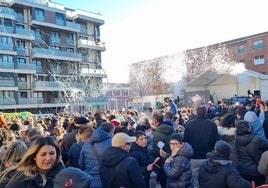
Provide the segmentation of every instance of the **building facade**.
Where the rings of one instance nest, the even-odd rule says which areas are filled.
[[[21,110],[36,111],[40,112],[55,110],[60,110],[69,108],[78,110],[84,112],[92,102],[92,98],[97,98],[102,95],[102,79],[108,77],[102,69],[101,58],[101,52],[105,51],[105,43],[101,41],[100,32],[100,26],[104,24],[104,20],[102,15],[82,10],[74,10],[48,0],[0,0],[0,88],[0,110],[20,111]]]

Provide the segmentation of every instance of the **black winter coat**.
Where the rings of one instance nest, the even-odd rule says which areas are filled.
[[[146,186],[144,180],[140,171],[140,168],[136,160],[132,157],[130,157],[130,154],[126,151],[120,148],[116,147],[109,147],[103,154],[102,162],[100,171],[100,175],[103,188],[117,188],[121,187],[130,188],[145,188]]]
[[[231,161],[225,160],[216,160],[208,159],[203,163],[199,169],[198,179],[200,188],[216,188],[214,187],[221,188],[250,188],[251,186],[250,182],[244,179],[240,176],[238,171],[231,165]]]
[[[0,185],[0,188],[40,188],[53,188],[54,180],[57,173],[61,170],[65,168],[62,162],[57,163],[52,169],[48,171],[46,176],[47,180],[47,181],[44,187],[42,178],[39,174],[32,178],[29,178],[24,175],[21,176],[9,182],[4,186],[5,185]],[[12,178],[13,175],[16,174],[16,171],[11,171],[9,175],[9,178]]]
[[[240,174],[255,177],[260,175],[258,171],[257,172],[258,163],[260,159],[263,152],[267,150],[268,150],[268,140],[262,138],[257,135],[249,134],[241,136],[236,136],[235,145],[236,145],[237,157],[237,168]]]
[[[206,153],[212,151],[214,148],[215,143],[219,140],[218,132],[216,124],[207,117],[207,116],[203,117],[197,116],[196,118],[188,122],[187,122],[184,134],[184,141],[190,144],[192,147],[194,151],[193,159],[206,159]]]

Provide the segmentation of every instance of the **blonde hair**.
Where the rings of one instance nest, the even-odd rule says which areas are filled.
[[[16,172],[14,176],[12,177],[10,181],[11,181],[21,176],[26,176],[26,178],[32,178],[38,174],[39,174],[38,168],[36,164],[35,158],[40,149],[44,146],[47,145],[53,146],[56,150],[56,159],[54,165],[58,163],[61,159],[61,151],[58,144],[54,138],[50,136],[44,137],[45,136],[40,136],[32,143],[30,147],[21,160],[21,161],[14,166],[12,166],[9,168],[3,171],[0,175],[1,176],[0,183],[5,182],[6,178],[9,173],[10,172],[15,170]]]

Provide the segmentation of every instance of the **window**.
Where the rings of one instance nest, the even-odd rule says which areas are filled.
[[[14,10],[16,14],[17,18],[20,22],[24,22],[24,18],[23,9],[21,8],[14,8]]]
[[[87,34],[87,25],[84,23],[80,23],[80,29],[81,33]]]
[[[25,49],[25,41],[18,40],[17,43],[17,48],[20,49]]]
[[[13,56],[7,55],[0,55],[0,62],[5,62],[3,63],[9,62],[13,62]]]
[[[266,63],[265,62],[264,56],[257,56],[255,57],[254,58],[254,65],[258,65]]]
[[[64,15],[60,13],[56,13],[56,24],[59,25],[64,26],[65,24],[65,20]]]
[[[19,92],[19,97],[22,98],[27,98],[27,92]]]
[[[35,17],[37,21],[41,21],[44,22],[45,20],[44,14],[44,10],[42,9],[36,8],[35,11]]]
[[[11,44],[11,38],[5,36],[1,36],[0,39],[1,44]]]
[[[264,44],[264,41],[262,40],[257,40],[259,41],[254,41],[253,46],[254,49],[263,48]]]
[[[42,67],[42,61],[40,60],[33,60],[33,63],[36,64],[36,67]]]
[[[42,35],[40,30],[36,30],[34,31],[35,33],[35,38],[41,40],[42,40]]]
[[[52,33],[51,31],[51,37],[52,43],[61,43],[60,34],[61,33],[57,32],[53,31]]]
[[[17,63],[20,64],[26,64],[26,59],[24,58],[17,58]]]
[[[51,46],[51,49],[56,50],[60,50],[60,47],[58,46]]]
[[[67,48],[66,51],[70,52],[74,52],[74,49],[72,48]]]
[[[43,93],[41,92],[34,92],[33,95],[34,93],[33,97],[36,98],[43,98]]]
[[[69,45],[73,45],[74,44],[73,35],[72,34],[68,34],[67,37],[67,44]]]
[[[13,77],[14,76],[10,73],[0,73],[0,80],[14,80]]]
[[[244,45],[240,45],[238,48],[239,53],[241,53],[245,52],[245,50]]]
[[[26,82],[27,78],[26,79],[26,74],[18,74],[18,81],[25,82]]]

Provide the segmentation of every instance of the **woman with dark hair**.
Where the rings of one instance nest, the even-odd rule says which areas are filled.
[[[8,168],[0,174],[0,187],[12,188],[20,186],[20,188],[38,187],[49,188],[53,188],[53,181],[56,175],[60,170],[64,168],[63,164],[61,161],[61,152],[59,146],[54,138],[50,136],[46,137],[40,136],[33,142],[28,150],[23,157],[20,162],[15,165]]]
[[[235,124],[236,118],[234,114],[230,113],[227,113],[222,117],[220,126],[217,126],[219,137],[222,140],[230,144],[232,151],[230,155],[230,159],[232,162],[232,164],[235,168],[237,165],[237,159],[235,145],[235,139],[236,129]]]
[[[268,140],[264,139],[261,137],[252,133],[252,128],[248,122],[246,121],[241,121],[237,123],[236,128],[237,126],[236,132],[235,145],[237,153],[237,168],[242,177],[250,182],[253,181],[256,183],[256,186],[264,184],[264,180],[265,180],[264,176],[259,173],[257,169],[259,161],[261,157],[262,153],[268,150]]]

